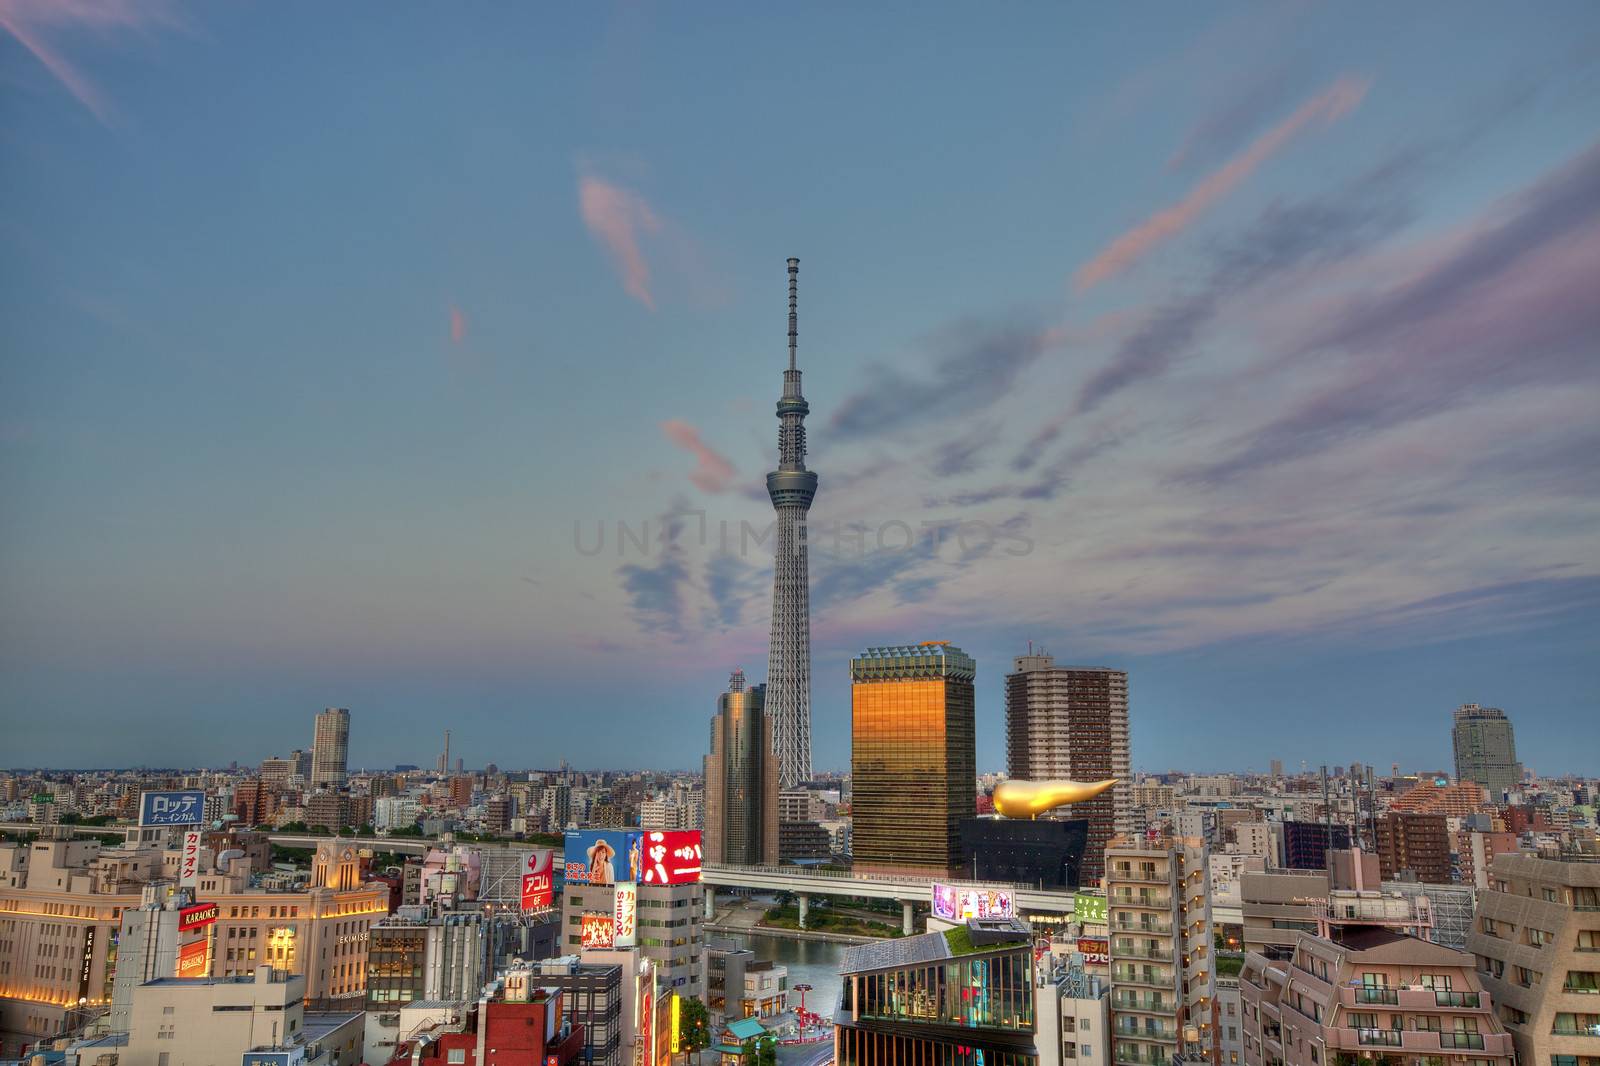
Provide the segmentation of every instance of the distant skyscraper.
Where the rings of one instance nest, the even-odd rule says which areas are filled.
[[[809,585],[806,517],[817,487],[817,475],[805,468],[806,445],[804,419],[810,409],[801,392],[801,373],[797,367],[797,290],[798,258],[789,258],[789,360],[777,413],[780,422],[779,469],[766,475],[769,495],[776,512],[776,532],[773,604],[770,637],[766,706],[774,722],[774,740],[779,757],[780,786],[787,788],[811,778]]]
[[[348,743],[350,712],[343,708],[329,708],[316,716],[312,754],[311,785],[339,786],[345,784],[347,773]]]
[[[1103,873],[1105,848],[1115,835],[1135,832],[1129,737],[1127,672],[1099,667],[1056,667],[1052,656],[1041,652],[1017,657],[1005,685],[1008,770],[1010,777],[1026,780],[1070,779],[1087,783],[1114,777],[1119,784],[1095,797],[1044,816],[1088,819],[1089,833],[1081,875],[1083,885],[1095,884]]]
[[[728,691],[719,695],[717,712],[711,720],[710,752],[705,759],[705,811],[704,840],[705,858],[707,862],[746,865],[779,863],[778,796],[778,759],[773,747],[772,721],[764,712],[765,685],[747,689],[743,672],[735,669],[730,679]]]
[[[1284,775],[1282,759],[1274,759],[1270,761],[1270,776],[1276,779],[1281,779]]]
[[[1488,790],[1491,801],[1498,803],[1504,800],[1504,792],[1521,784],[1522,768],[1516,757],[1513,728],[1503,711],[1497,708],[1487,708],[1474,704],[1464,704],[1454,712],[1453,743],[1457,780],[1477,782]]]
[[[961,864],[960,821],[976,816],[974,661],[957,647],[939,641],[919,645],[869,648],[850,662],[852,685],[852,855],[856,869],[909,869],[939,876],[958,872]]]

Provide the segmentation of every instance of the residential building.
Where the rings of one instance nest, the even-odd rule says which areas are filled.
[[[1110,1060],[1111,1040],[1109,1005],[1109,986],[1103,976],[1086,973],[1083,967],[1067,965],[1040,977],[1036,999],[1037,1018],[1035,1044],[1040,1066],[1107,1066]]]
[[[944,877],[960,869],[960,821],[976,816],[974,693],[975,662],[958,648],[945,642],[926,642],[918,645],[869,648],[850,662],[852,685],[852,864],[859,870],[899,870]]]
[[[1116,839],[1106,851],[1107,919],[1109,937],[1113,1062],[1130,1066],[1166,1066],[1178,1059],[1210,1058],[1215,981],[1207,847],[1199,838],[1162,837],[1153,839]]]
[[[616,963],[585,963],[576,954],[546,960],[531,967],[529,981],[535,986],[559,988],[563,993],[567,1014],[574,1024],[583,1026],[584,1048],[581,1060],[586,1066],[623,1066],[623,1048],[633,1044],[632,1010],[624,1011],[629,993],[637,991],[631,982],[624,992],[623,965]]]
[[[728,690],[720,695],[710,726],[710,752],[704,757],[705,801],[705,826],[703,838],[706,861],[717,864],[748,865],[776,865],[779,860],[779,820],[778,803],[779,759],[774,744],[774,723],[764,712],[765,685],[747,688],[743,671],[735,669],[730,677]]]
[[[663,992],[703,998],[705,983],[703,951],[704,943],[705,886],[699,882],[683,884],[637,884],[637,953],[655,964]],[[590,952],[582,947],[581,927],[584,914],[613,914],[616,885],[568,884],[562,898],[562,927],[566,934],[560,951],[582,954],[585,961],[591,961]]]
[[[1383,878],[1390,880],[1413,880],[1426,883],[1445,884],[1452,883],[1451,841],[1446,817],[1441,814],[1422,814],[1391,810],[1378,820],[1377,849]]]
[[[1300,933],[1288,959],[1270,959],[1258,953],[1248,953],[1239,980],[1245,1066],[1326,1066],[1364,1061],[1428,1063],[1445,1066],[1513,1066],[1513,1044],[1472,967],[1472,956],[1381,926],[1350,923],[1327,926],[1322,936]]]
[[[1477,783],[1486,789],[1492,802],[1499,803],[1505,800],[1507,792],[1521,786],[1522,768],[1516,757],[1514,734],[1511,722],[1500,708],[1484,708],[1476,704],[1464,704],[1455,711],[1452,734],[1456,776],[1459,781]]]
[[[348,747],[350,712],[344,708],[328,708],[316,716],[312,752],[311,785],[337,787],[344,785],[347,777]]]
[[[1008,773],[1011,778],[1037,781],[1063,779],[1090,782],[1114,778],[1118,784],[1093,798],[1041,816],[1048,818],[1085,818],[1090,823],[1082,873],[1084,884],[1095,884],[1102,874],[1104,850],[1114,836],[1134,833],[1134,799],[1130,757],[1127,672],[1102,667],[1057,667],[1051,655],[1031,652],[1014,660],[1014,671],[1005,678],[1006,730]]]
[[[973,920],[964,926],[846,949],[840,967],[844,982],[835,1018],[835,1063],[839,1066],[876,1066],[889,1063],[935,1063],[968,1066],[1035,1066],[1040,1060],[1035,1046],[1036,1004],[1032,934],[1027,925],[1015,919]]]
[[[1482,984],[1489,990],[1514,1041],[1518,1059],[1524,1066],[1593,1066],[1600,1057],[1600,857],[1588,853],[1555,859],[1523,854],[1501,854],[1492,861],[1489,889],[1480,895],[1475,927],[1468,941]]]
[[[1326,868],[1328,852],[1351,848],[1352,842],[1349,826],[1339,824],[1285,820],[1281,823],[1283,852],[1279,866],[1291,870],[1322,870]]]
[[[1393,801],[1389,806],[1390,811],[1445,815],[1456,818],[1466,818],[1485,809],[1487,796],[1484,786],[1471,780],[1442,784],[1435,778],[1424,778]]]

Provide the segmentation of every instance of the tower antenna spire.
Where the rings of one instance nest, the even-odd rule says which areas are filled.
[[[788,330],[789,370],[797,369],[797,282],[799,258],[791,257],[787,259],[789,280],[789,307]]]

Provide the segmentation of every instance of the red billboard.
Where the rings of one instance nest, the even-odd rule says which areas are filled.
[[[189,977],[207,977],[209,957],[209,941],[203,939],[183,946],[178,949],[175,976],[182,978]]]
[[[702,850],[702,833],[698,831],[669,831],[649,830],[644,833],[641,883],[666,885],[696,883],[701,880]]]
[[[1109,964],[1110,958],[1108,940],[1096,938],[1088,938],[1080,937],[1077,941],[1077,950],[1085,956],[1085,962],[1093,964]]]
[[[610,948],[614,946],[615,929],[613,915],[609,913],[589,913],[581,914],[580,936],[582,948]]]
[[[179,931],[184,932],[210,925],[216,921],[219,915],[219,905],[215,903],[206,903],[184,908],[179,913]]]
[[[525,912],[549,909],[553,904],[553,850],[539,850],[530,853],[521,883],[521,910]]]

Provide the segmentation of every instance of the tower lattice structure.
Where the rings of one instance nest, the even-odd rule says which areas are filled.
[[[811,778],[810,650],[807,515],[817,487],[817,475],[805,467],[806,442],[804,420],[810,409],[801,391],[801,373],[797,366],[797,284],[799,259],[788,259],[789,288],[788,365],[776,411],[779,422],[779,469],[767,475],[768,492],[776,513],[774,585],[767,684],[767,710],[772,719],[781,788],[788,788]]]

